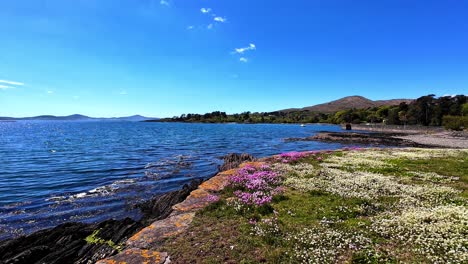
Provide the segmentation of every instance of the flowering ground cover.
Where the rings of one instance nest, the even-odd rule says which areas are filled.
[[[285,153],[268,159],[267,164],[260,167],[247,166],[231,177],[229,186],[218,196],[210,198],[213,203],[197,214],[191,227],[182,235],[167,240],[163,248],[169,252],[174,263],[400,263],[468,263],[468,150],[410,149],[349,149],[331,152],[303,152]]]

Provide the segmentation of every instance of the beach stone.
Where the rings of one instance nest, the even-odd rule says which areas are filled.
[[[97,264],[140,264],[144,263],[149,264],[166,264],[171,263],[170,259],[166,252],[161,252],[148,250],[144,250],[136,248],[131,248],[126,250],[112,257],[97,262]]]
[[[182,214],[171,216],[162,220],[156,221],[149,226],[143,229],[127,240],[126,244],[127,248],[151,249],[156,247],[167,238],[181,233],[188,228],[189,225],[192,221],[195,215],[194,211],[189,213]]]

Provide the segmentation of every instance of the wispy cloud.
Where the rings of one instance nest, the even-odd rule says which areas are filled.
[[[256,49],[256,45],[252,43],[250,43],[248,47],[238,48],[236,48],[234,52],[239,54],[243,54],[247,51],[251,50],[255,50]]]
[[[121,90],[119,94],[122,95],[127,95],[127,91],[123,90]]]
[[[219,16],[215,16],[217,17],[214,17],[214,21],[218,22],[223,23],[227,21],[227,19]]]
[[[0,89],[3,90],[9,89],[13,89],[14,87],[9,86],[5,85],[0,85]]]
[[[165,6],[169,6],[171,4],[169,2],[165,0],[161,0],[160,3],[160,4]]]
[[[187,30],[193,30],[195,27],[192,25],[191,25],[187,27]]]
[[[201,8],[200,11],[205,14],[207,14],[211,12],[212,11],[211,8]]]
[[[242,57],[238,60],[240,60],[240,62],[247,63],[248,61],[248,59],[244,57]]]
[[[3,83],[9,85],[23,86],[24,84],[24,83],[13,81],[4,80],[0,80],[0,83]]]
[[[47,94],[53,94],[54,92],[55,91],[49,90],[48,89]]]
[[[207,29],[212,29],[213,28],[213,24],[209,24],[207,27]]]

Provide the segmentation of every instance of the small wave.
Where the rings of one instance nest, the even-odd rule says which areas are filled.
[[[118,180],[113,183],[114,184],[118,185],[121,184],[130,184],[135,183],[135,180],[133,179],[127,179],[123,180]]]
[[[78,199],[107,196],[112,195],[115,191],[131,184],[135,183],[135,179],[126,179],[124,180],[117,180],[111,184],[97,187],[86,192],[83,192],[76,194],[68,196],[54,196],[46,199],[46,201],[59,203],[64,202],[72,202]]]
[[[193,162],[188,159],[194,158],[190,155],[176,155],[173,157],[168,159],[164,159],[157,162],[151,162],[146,165],[144,174],[146,179],[156,180],[160,180],[164,179],[169,178],[176,174],[180,174],[183,171],[187,171],[193,166]]]
[[[54,197],[47,198],[45,201],[49,202],[50,201],[61,201],[67,198],[64,196],[52,196]]]

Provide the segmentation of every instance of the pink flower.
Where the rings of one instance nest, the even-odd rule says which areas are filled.
[[[249,222],[249,224],[253,225],[257,224],[257,220],[255,219],[250,219]]]
[[[219,201],[220,197],[216,195],[208,195],[206,199],[208,202],[213,203]]]
[[[234,193],[238,200],[247,205],[261,206],[270,203],[272,200],[274,195],[280,194],[283,190],[280,186],[282,179],[280,175],[272,170],[268,165],[264,165],[259,168],[248,166],[238,170],[237,174],[230,177],[230,186],[237,189]]]

